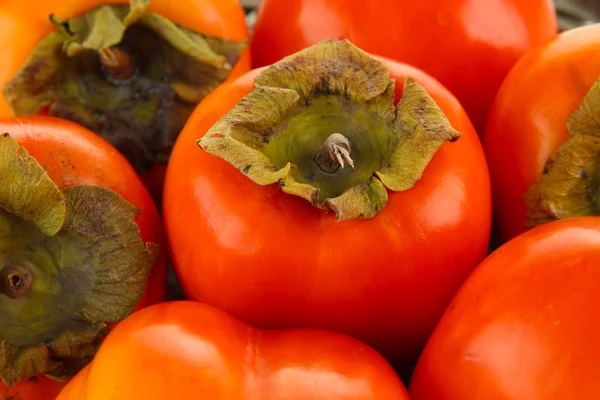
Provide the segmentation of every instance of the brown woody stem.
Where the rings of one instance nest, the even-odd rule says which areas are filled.
[[[5,295],[13,299],[19,298],[28,293],[31,288],[32,278],[30,271],[23,267],[18,265],[5,267],[0,273],[0,293]]]
[[[126,51],[117,47],[109,47],[111,48],[104,49],[100,51],[100,61],[103,67],[103,71],[106,75],[108,79],[115,83],[124,83],[131,79],[135,72],[136,68],[133,56]]]
[[[345,163],[348,163],[354,170],[354,162],[350,156],[351,149],[349,141],[346,137],[339,133],[334,133],[325,140],[323,150],[316,155],[315,160],[319,167],[322,171],[331,174],[338,170],[339,167],[344,168]]]

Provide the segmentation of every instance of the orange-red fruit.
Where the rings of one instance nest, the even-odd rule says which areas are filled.
[[[600,217],[584,217],[553,222],[531,230],[504,245],[478,267],[461,289],[438,325],[417,365],[410,387],[411,399],[416,400],[480,400],[567,399],[592,400],[600,398],[600,343],[598,339],[600,331],[598,284],[600,275],[598,260],[600,245]]]
[[[549,157],[569,136],[567,130],[567,118],[577,108],[600,75],[600,23],[568,31],[527,53],[508,75],[499,92],[491,110],[484,138],[484,144],[492,181],[494,201],[494,215],[501,240],[506,241],[527,230],[525,223],[527,210],[522,197],[542,172]]]
[[[254,79],[261,70],[256,70],[218,89],[199,105],[174,147],[166,178],[163,213],[173,263],[187,298],[211,304],[259,328],[320,328],[348,334],[368,344],[394,362],[408,362],[417,356],[456,290],[471,271],[486,256],[491,224],[490,184],[484,156],[478,137],[461,105],[443,86],[426,74],[412,67],[382,59],[396,83],[396,102],[402,96],[404,76],[410,76],[426,88],[462,136],[457,142],[444,144],[427,167],[421,179],[412,189],[402,192],[389,192],[389,200],[380,214],[373,219],[336,222],[334,213],[323,213],[304,200],[284,193],[276,185],[259,186],[226,162],[201,150],[195,143],[222,116],[254,88]]]
[[[72,381],[59,396],[57,400],[129,400],[134,399],[155,400],[172,399],[249,400],[410,400],[402,383],[385,359],[368,347],[353,339],[332,332],[305,330],[281,331],[263,331],[255,329],[214,308],[195,302],[165,303],[142,310],[122,322],[106,339],[93,362]]]
[[[413,65],[429,73],[455,94],[467,111],[478,133],[482,136],[489,107],[502,81],[511,68],[525,52],[557,34],[557,19],[553,1],[548,0],[353,0],[262,0],[260,6],[251,44],[253,66],[257,67],[271,64],[286,56],[325,39],[348,39],[363,50]]]

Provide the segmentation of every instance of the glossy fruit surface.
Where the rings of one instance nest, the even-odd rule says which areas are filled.
[[[600,244],[600,217],[584,217],[554,222],[532,229],[501,247],[477,268],[460,290],[437,327],[418,363],[410,385],[410,393],[413,400],[462,400],[583,399],[596,399],[600,394],[600,381],[596,378],[600,372],[600,345],[597,339],[600,334],[600,322],[596,316],[600,303],[597,286],[600,275],[598,260]]]
[[[107,82],[100,67],[93,69],[88,66],[97,63],[89,54],[94,54],[93,39],[87,44],[90,48],[85,55],[70,56],[67,60],[55,61],[59,66],[59,74],[70,71],[63,80],[48,81],[43,89],[58,86],[63,93],[67,93],[77,101],[58,100],[56,93],[49,97],[51,104],[44,105],[37,113],[50,115],[74,121],[103,136],[123,153],[137,169],[150,192],[157,199],[161,198],[165,170],[163,161],[151,163],[162,158],[160,151],[167,154],[178,132],[173,132],[173,127],[183,126],[187,112],[187,104],[175,106],[176,100],[162,82],[185,78],[171,76],[184,67],[161,70],[160,63],[178,62],[178,55],[165,56],[161,40],[153,36],[137,42],[125,35],[124,43],[114,47],[127,48],[138,62],[133,79],[115,85],[117,90]],[[52,32],[58,31],[48,18],[69,19],[79,17],[105,5],[125,7],[131,2],[127,0],[72,0],[28,1],[10,0],[1,2],[0,19],[3,27],[0,37],[0,87],[4,88],[28,62],[38,45]],[[180,28],[212,37],[234,42],[243,42],[249,38],[243,10],[237,0],[182,0],[175,3],[168,0],[151,0],[147,11],[165,18]],[[42,88],[36,88],[26,93],[23,89],[16,97],[33,97],[26,107],[13,101],[14,94],[0,96],[0,117],[31,115],[32,105],[41,98]],[[235,63],[228,76],[232,78],[250,70],[250,52],[246,49]],[[38,75],[37,81],[49,80],[48,65],[53,63],[47,60],[31,67],[32,73]],[[120,24],[113,22],[100,29],[89,29],[97,34],[110,31]],[[203,70],[192,75],[212,76],[213,71]],[[210,89],[214,83],[208,78],[200,82]],[[146,59],[144,54],[149,51],[157,52],[155,57]],[[161,99],[172,102],[167,107],[160,103]],[[157,43],[153,48],[146,45],[149,41]],[[88,57],[88,64],[76,60]],[[75,82],[67,82],[73,76],[79,77]],[[147,75],[151,76],[148,81],[140,83]],[[163,93],[157,99],[154,92]],[[69,61],[77,64],[74,70]],[[131,4],[143,4],[147,2],[134,2]],[[157,68],[162,74],[157,78]],[[110,93],[107,101],[105,93]]]
[[[251,46],[254,67],[264,66],[326,38],[336,39],[345,38],[366,51],[413,65],[427,72],[436,78],[454,94],[465,108],[479,134],[483,134],[486,115],[495,94],[506,75],[514,64],[526,51],[557,34],[557,18],[552,0],[434,0],[419,2],[408,0],[373,0],[366,2],[362,0],[263,0],[260,5]]]
[[[304,327],[328,329],[348,334],[370,345],[387,357],[404,362],[416,356],[457,288],[486,254],[490,229],[491,211],[489,179],[481,146],[468,118],[456,99],[435,80],[415,68],[381,59],[396,83],[396,103],[402,94],[404,77],[410,76],[424,86],[462,136],[456,142],[443,144],[414,188],[401,192],[390,192],[388,202],[374,219],[336,222],[334,213],[324,213],[303,200],[282,192],[277,185],[259,186],[223,160],[202,151],[195,142],[220,118],[254,88],[254,80],[261,70],[256,70],[216,90],[196,110],[175,146],[166,181],[163,213],[173,262],[187,297],[216,306],[249,323],[262,328],[283,328]]]
[[[494,214],[501,240],[506,241],[527,230],[525,225],[527,210],[523,197],[530,187],[542,173],[550,156],[569,136],[567,129],[567,119],[580,104],[594,83],[600,76],[600,25],[593,25],[564,32],[559,37],[534,49],[524,56],[510,73],[503,84],[491,110],[484,138],[484,145],[489,165],[494,197]]]
[[[145,293],[137,305],[138,309],[163,301],[166,296],[167,251],[164,242],[159,215],[150,196],[134,171],[127,161],[119,152],[103,139],[84,128],[68,121],[47,117],[36,117],[22,118],[0,118],[0,132],[7,133],[35,159],[59,188],[63,189],[77,185],[92,185],[107,188],[119,194],[124,199],[137,208],[139,214],[136,220],[143,241],[158,244],[159,254],[148,280]],[[63,385],[44,376],[38,376],[8,388],[0,382],[0,399],[38,400],[53,399]]]
[[[72,381],[59,396],[57,400],[122,400],[140,398],[149,400],[171,398],[195,398],[200,394],[212,400],[330,400],[408,400],[408,395],[400,380],[386,361],[370,348],[351,338],[330,332],[306,330],[278,331],[263,331],[255,329],[214,308],[195,302],[165,303],[142,310],[121,323],[107,338],[91,365]]]
[[[21,382],[10,388],[5,387],[4,385],[0,383],[0,400],[55,400],[58,395],[65,386],[66,383],[59,382],[44,376],[39,376]]]

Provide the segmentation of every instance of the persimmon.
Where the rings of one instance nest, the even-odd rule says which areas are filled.
[[[163,217],[173,263],[188,298],[214,305],[259,328],[319,328],[346,333],[368,344],[395,363],[406,363],[417,355],[459,285],[486,255],[491,225],[491,191],[485,158],[476,132],[457,99],[429,75],[409,66],[369,55],[347,41],[324,41],[265,69],[256,70],[217,89],[198,106],[174,147],[165,185]]]
[[[183,301],[156,305],[133,314],[116,327],[105,340],[92,363],[68,384],[56,400],[124,400],[139,399],[150,400],[203,398],[213,400],[409,400],[406,389],[387,361],[372,349],[360,342],[343,335],[325,331],[309,330],[266,331],[253,328],[215,308],[195,302]]]
[[[102,136],[122,152],[146,182],[156,198],[160,198],[165,167],[173,143],[197,103],[223,81],[247,71],[251,67],[247,45],[248,33],[243,10],[237,0],[60,0],[36,0],[30,1],[10,0],[3,1],[0,13],[3,28],[0,34],[0,87],[4,89],[0,101],[0,116],[23,116],[41,113],[74,121]]]
[[[505,242],[535,226],[558,219],[589,215],[599,215],[598,181],[600,177],[597,166],[600,159],[600,99],[600,23],[567,31],[556,38],[532,50],[523,57],[506,78],[492,106],[484,138],[484,145],[490,168],[494,200],[494,215],[501,240]]]
[[[600,217],[581,217],[552,222],[526,232],[503,245],[478,266],[459,291],[433,333],[415,369],[410,385],[410,392],[412,400],[478,400],[569,399],[592,400],[600,397],[599,365],[600,347],[598,340],[600,333],[598,283],[600,276],[598,258],[600,246]]]
[[[524,53],[558,34],[556,11],[552,0],[348,0],[262,0],[259,6],[251,46],[253,67],[260,67],[268,65],[323,39],[347,39],[367,52],[387,57],[419,68],[437,79],[456,96],[466,110],[478,133],[483,135],[487,112],[496,93],[506,75]]]
[[[111,327],[136,310],[164,300],[166,293],[166,252],[158,212],[149,194],[128,161],[105,140],[75,123],[51,117],[34,116],[25,118],[0,118],[0,345],[0,399],[36,400],[53,399],[61,385],[91,360],[100,343]]]

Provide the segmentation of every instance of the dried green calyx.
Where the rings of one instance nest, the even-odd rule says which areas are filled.
[[[91,360],[108,329],[106,324],[120,321],[132,312],[144,293],[150,271],[156,259],[158,249],[156,245],[143,242],[134,219],[138,210],[114,192],[102,187],[85,185],[77,185],[60,190],[36,161],[8,135],[4,134],[0,138],[0,380],[9,387],[22,380],[42,374],[58,379],[69,379]]]
[[[202,149],[227,161],[259,185],[278,183],[284,192],[302,197],[324,211],[334,210],[338,221],[373,218],[382,210],[388,199],[387,189],[394,191],[409,190],[418,181],[437,150],[446,142],[456,140],[460,136],[428,93],[413,78],[405,78],[403,98],[394,106],[395,83],[382,63],[347,41],[327,40],[286,58],[264,70],[255,80],[256,87],[211,128],[197,143]]]
[[[208,36],[181,27],[159,15],[147,12],[151,0],[132,0],[130,5],[101,5],[81,16],[64,20],[51,15],[50,21],[57,29],[38,44],[27,62],[5,87],[3,93],[16,116],[34,115],[47,107],[50,115],[74,121],[101,135],[126,156],[138,172],[147,172],[155,162],[165,163],[177,137],[195,106],[209,93],[226,79],[245,48],[246,44]]]
[[[600,214],[600,78],[590,90],[579,106],[569,117],[567,121],[567,129],[570,136],[550,157],[546,163],[543,172],[529,189],[524,196],[524,201],[527,207],[526,227],[530,228],[560,219],[583,216],[596,216]]]

